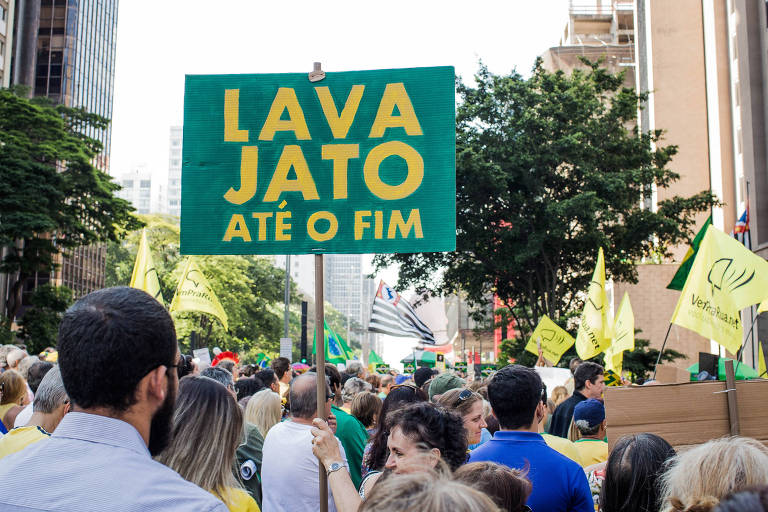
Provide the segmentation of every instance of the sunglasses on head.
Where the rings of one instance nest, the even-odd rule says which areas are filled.
[[[465,389],[460,392],[456,401],[453,405],[453,409],[454,408],[458,407],[461,403],[467,400],[471,397],[472,397],[473,392],[469,389]]]

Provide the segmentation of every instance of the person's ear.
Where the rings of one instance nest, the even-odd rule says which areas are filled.
[[[441,453],[439,449],[437,448],[432,448],[429,452],[429,463],[432,468],[436,467],[441,457]]]
[[[166,398],[167,388],[166,380],[167,370],[166,366],[161,365],[148,373],[142,380],[146,381],[145,391],[148,399],[154,399],[161,402]]]

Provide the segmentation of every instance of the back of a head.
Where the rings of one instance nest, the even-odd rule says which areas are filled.
[[[566,400],[569,396],[567,388],[561,385],[553,388],[551,394],[551,399],[556,406]]]
[[[462,419],[459,415],[427,402],[418,402],[399,409],[388,416],[384,426],[390,433],[395,428],[399,428],[403,435],[427,449],[437,448],[440,452],[441,458],[453,471],[467,461],[467,436]]]
[[[272,360],[270,364],[271,368],[275,373],[278,379],[280,380],[284,377],[285,373],[290,371],[290,360],[285,357],[279,357]]]
[[[266,368],[257,372],[254,376],[254,378],[258,378],[263,383],[264,387],[268,387],[272,386],[276,379],[277,379],[276,374],[271,368]]]
[[[344,385],[342,392],[342,399],[344,403],[348,403],[352,401],[356,395],[364,391],[371,391],[371,385],[367,382],[357,377],[350,377]]]
[[[724,498],[714,510],[714,512],[768,512],[768,486],[755,489],[733,493]]]
[[[27,394],[26,383],[20,373],[14,370],[7,370],[0,375],[0,404],[9,404],[14,403],[19,404],[26,395]]]
[[[425,367],[420,367],[415,370],[413,375],[413,379],[417,387],[421,387],[425,382],[432,378],[435,372],[431,368]]]
[[[587,381],[594,383],[596,378],[604,374],[604,368],[598,364],[590,361],[586,361],[579,364],[574,372],[574,388],[577,392],[583,389]]]
[[[330,363],[326,363],[325,368],[325,374],[328,379],[328,382],[332,389],[338,388],[341,389],[342,381],[341,373],[339,371],[336,366]],[[314,366],[309,369],[310,372],[317,372],[317,367]]]
[[[347,366],[345,372],[352,377],[362,378],[364,371],[362,363],[358,361],[351,361]]]
[[[292,417],[307,419],[316,417],[317,409],[317,374],[313,372],[309,371],[293,379],[289,392],[289,396],[290,412]]]
[[[26,351],[17,347],[13,347],[8,353],[6,357],[7,362],[7,366],[11,368],[15,368],[22,360],[28,356]]]
[[[43,378],[54,366],[52,363],[44,361],[37,361],[29,368],[28,372],[27,383],[34,394],[36,392]]]
[[[26,356],[19,362],[18,369],[24,379],[28,380],[29,375],[28,374],[31,367],[36,363],[40,362],[39,356]]]
[[[373,373],[368,375],[365,379],[365,381],[369,383],[371,386],[373,391],[378,391],[381,385],[381,379],[379,375]]]
[[[660,505],[660,477],[665,470],[667,461],[675,455],[675,451],[667,441],[656,435],[649,432],[621,437],[616,443],[607,460],[606,473],[601,492],[600,502],[603,512],[645,512],[658,510]]]
[[[147,293],[137,289],[126,287],[116,287],[98,290],[83,297],[66,311],[60,324],[58,339],[59,363],[64,383],[72,402],[82,408],[101,407],[122,411],[134,404],[136,386],[145,375],[161,365],[170,366],[174,365],[177,349],[176,335],[172,319],[163,306]]]
[[[282,414],[281,399],[279,395],[269,389],[264,389],[254,394],[247,404],[245,411],[245,418],[246,422],[256,425],[263,438],[272,427],[280,421]]]
[[[512,469],[507,466],[491,462],[476,462],[463,465],[457,469],[454,475],[455,480],[464,484],[486,495],[494,501],[501,510],[509,512],[523,512],[526,502],[532,490],[532,484],[522,471]]]
[[[768,448],[754,439],[742,437],[727,437],[710,441],[679,454],[672,459],[668,471],[662,476],[662,510],[691,510],[692,506],[700,510],[713,509],[716,504],[728,494],[755,487],[768,485]]]
[[[443,477],[438,477],[432,473],[416,473],[401,475],[391,475],[378,481],[360,508],[360,512],[399,512],[403,511],[436,512],[501,512],[491,499],[480,492],[459,482],[453,481]]]
[[[214,380],[227,387],[234,385],[234,379],[232,374],[227,370],[219,365],[215,366],[210,366],[204,369],[200,374],[200,376],[207,377]]]
[[[233,397],[222,384],[210,378],[202,376],[188,376],[181,379],[173,420],[173,438],[170,444],[156,459],[180,474],[183,478],[223,498],[227,488],[239,488],[232,472],[236,448],[243,440],[243,413]]]
[[[249,397],[262,390],[265,388],[261,380],[253,377],[244,377],[246,378],[241,378],[235,381],[234,385],[237,395],[237,399],[240,400],[246,397]]]
[[[533,423],[537,407],[541,402],[543,386],[540,376],[532,369],[519,365],[509,365],[496,372],[488,385],[488,397],[495,416],[497,417],[502,428],[511,430],[528,427]]]
[[[367,429],[373,426],[381,410],[382,402],[374,393],[366,391],[356,395],[352,401],[350,411]]]
[[[68,397],[64,386],[59,368],[55,367],[46,373],[39,386],[33,402],[33,412],[37,413],[50,414],[67,401]]]

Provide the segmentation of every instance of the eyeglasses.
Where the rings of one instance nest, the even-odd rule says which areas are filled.
[[[473,392],[469,389],[465,389],[463,390],[462,390],[453,406],[453,408],[454,408],[458,407],[461,403],[467,400],[472,396]]]

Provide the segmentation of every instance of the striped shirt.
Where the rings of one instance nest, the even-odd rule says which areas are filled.
[[[7,512],[31,512],[36,511],[81,512],[93,511],[126,512],[185,511],[227,512],[227,507],[208,492],[185,480],[169,468],[152,459],[142,437],[132,425],[118,419],[79,412],[69,412],[63,419],[49,439],[40,441],[3,459],[0,465],[0,510]]]

